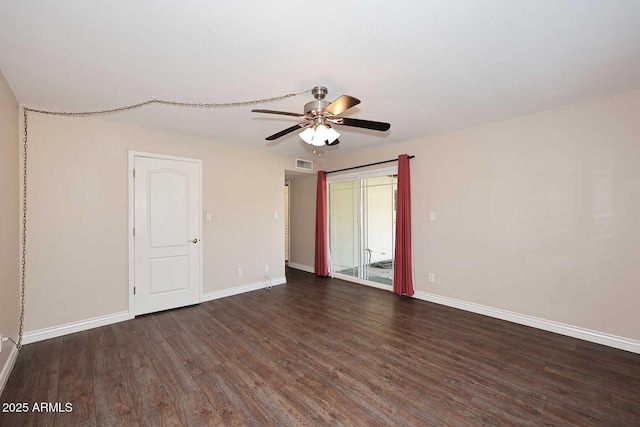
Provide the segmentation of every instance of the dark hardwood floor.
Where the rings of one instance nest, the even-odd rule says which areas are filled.
[[[319,279],[310,274],[287,269],[288,284],[184,308],[139,317],[133,320],[24,346],[0,400],[4,402],[56,402],[72,404],[73,412],[0,413],[1,426],[71,426],[250,425],[254,426],[289,425],[417,426],[422,425],[519,425],[640,426],[640,355],[634,354],[418,300],[396,296],[388,292],[331,279]]]

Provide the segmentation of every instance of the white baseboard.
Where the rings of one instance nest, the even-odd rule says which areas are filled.
[[[570,325],[504,310],[464,301],[420,291],[416,291],[413,296],[415,298],[451,307],[504,320],[584,340],[640,354],[640,341],[604,333]]]
[[[11,372],[15,364],[17,358],[18,352],[17,348],[11,343],[11,351],[8,358],[5,363],[0,372],[0,395],[1,395],[7,382]]]
[[[265,281],[258,282],[217,291],[206,293],[202,295],[201,302],[205,302],[213,300],[227,297],[265,288]],[[279,278],[271,279],[270,285],[273,286],[284,284],[286,283],[286,277],[281,277]]]
[[[423,300],[528,326],[616,348],[635,353],[640,354],[640,341],[539,318],[456,299],[420,291],[416,291],[413,297],[417,299]],[[27,344],[128,320],[130,315],[127,311],[112,314],[28,332],[23,335],[23,344]],[[265,281],[258,282],[208,293],[202,295],[202,302],[204,302],[265,288]],[[12,347],[11,353],[0,374],[0,393],[3,388],[14,364],[17,356],[17,349]],[[312,267],[294,263],[289,263],[289,267],[313,273]],[[271,286],[286,284],[286,277],[271,279]]]
[[[23,344],[28,344],[73,333],[120,322],[128,320],[131,318],[128,311],[124,311],[118,313],[92,318],[80,321],[33,331],[26,332],[23,337]],[[238,294],[264,288],[266,283],[263,281],[237,287],[209,293],[202,295],[202,302]],[[271,285],[274,286],[286,283],[286,277],[271,279]]]
[[[288,266],[291,268],[311,273],[314,273],[314,267],[296,263],[290,262],[289,261]]]
[[[26,332],[23,337],[23,344],[28,344],[73,333],[124,321],[129,320],[129,312],[127,311],[120,312],[111,314],[88,319],[33,331]]]

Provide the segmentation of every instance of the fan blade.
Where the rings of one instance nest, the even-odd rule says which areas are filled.
[[[340,142],[337,138],[334,142],[330,143],[327,141],[325,141],[325,144],[328,146],[334,146],[340,143]]]
[[[267,137],[266,140],[272,141],[297,130],[305,127],[308,126],[308,123],[300,123],[291,127],[272,135]]]
[[[326,107],[325,110],[331,113],[335,116],[340,114],[348,109],[353,107],[359,104],[360,100],[350,96],[346,95],[342,95]]]
[[[273,114],[284,115],[299,117],[305,117],[303,116],[305,115],[296,113],[286,112],[271,110],[257,109],[253,109],[252,112],[263,113]]]
[[[374,130],[379,131],[386,131],[390,129],[390,124],[388,123],[373,121],[356,119],[352,118],[339,118],[339,121],[336,122],[336,124],[340,125],[356,127]]]

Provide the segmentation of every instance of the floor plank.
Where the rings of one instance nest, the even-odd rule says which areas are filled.
[[[133,320],[23,346],[0,401],[12,402],[72,404],[73,411],[0,413],[0,426],[157,426],[336,425],[340,426],[491,425],[547,425],[640,426],[640,355],[406,297],[398,297],[385,291],[287,269],[287,284],[174,310],[141,316]]]

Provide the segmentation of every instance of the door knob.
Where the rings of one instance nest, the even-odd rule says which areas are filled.
[[[187,242],[192,243],[197,243],[198,241],[198,239],[196,238]]]

